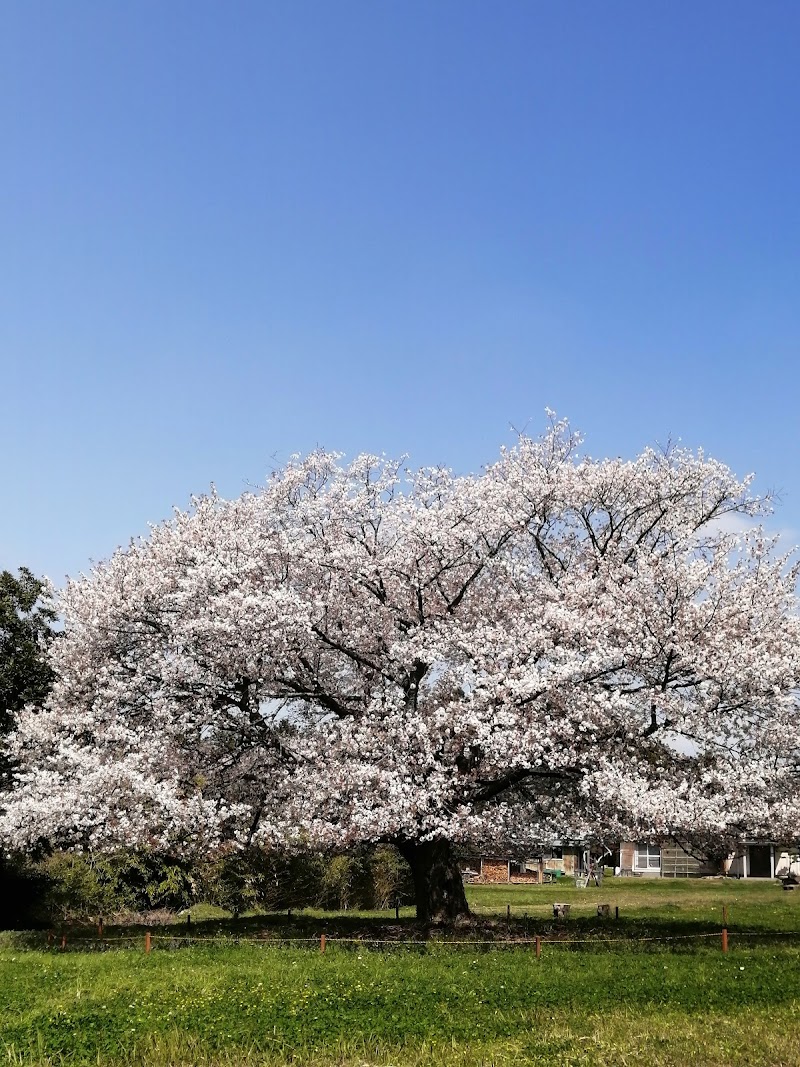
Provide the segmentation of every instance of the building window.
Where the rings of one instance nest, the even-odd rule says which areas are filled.
[[[635,864],[636,870],[643,871],[660,871],[661,867],[661,851],[660,846],[647,844],[638,844],[636,848],[635,859]]]

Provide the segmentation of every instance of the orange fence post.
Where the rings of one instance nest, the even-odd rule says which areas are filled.
[[[326,936],[323,932],[320,937],[320,948],[319,950],[321,954],[325,954],[326,944]]]
[[[723,928],[721,933],[722,947],[722,952],[727,954],[728,950],[728,933],[727,928]]]
[[[64,951],[66,950],[67,938],[66,933],[62,933],[61,942],[61,950]]]
[[[535,950],[536,960],[540,959],[541,955],[541,938],[538,934],[535,938]]]
[[[151,932],[147,931],[145,935],[145,945],[144,949],[146,954],[150,954],[151,950]]]

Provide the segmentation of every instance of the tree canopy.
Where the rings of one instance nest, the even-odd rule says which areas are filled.
[[[720,462],[680,448],[647,449],[635,460],[589,458],[566,423],[553,421],[541,439],[522,437],[479,475],[461,477],[442,467],[412,471],[378,456],[361,456],[349,463],[324,450],[293,459],[260,490],[229,501],[207,495],[68,586],[61,601],[66,633],[52,654],[58,682],[43,712],[22,715],[12,750],[21,767],[0,830],[18,845],[47,837],[99,847],[111,843],[204,845],[218,837],[323,846],[382,840],[397,845],[413,866],[420,916],[455,915],[467,908],[450,849],[453,842],[492,843],[523,851],[537,841],[620,835],[796,833],[798,822],[798,570],[756,523],[770,508]]]

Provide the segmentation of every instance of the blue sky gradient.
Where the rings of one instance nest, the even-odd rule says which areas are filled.
[[[224,495],[236,494],[290,454],[319,444],[348,452],[410,453],[412,462],[475,470],[512,439],[510,424],[539,431],[548,405],[584,432],[589,453],[633,455],[647,444],[680,437],[783,493],[774,528],[800,532],[797,411],[800,380],[800,7],[795,2],[674,4],[513,2],[162,2],[51,2],[6,4],[0,26],[0,343],[4,480],[0,522],[0,567],[29,566],[61,583],[215,482]]]

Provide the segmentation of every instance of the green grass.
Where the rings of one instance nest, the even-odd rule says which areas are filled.
[[[0,951],[0,1064],[136,1065],[142,1067],[251,1067],[292,1063],[321,1067],[422,1067],[501,1067],[528,1063],[560,1065],[608,1064],[800,1066],[800,937],[764,937],[779,931],[800,932],[800,896],[767,883],[651,882],[620,880],[593,892],[564,887],[470,887],[471,903],[494,912],[478,926],[479,940],[523,934],[525,922],[547,938],[539,961],[530,947],[454,946],[435,938],[389,951],[333,941],[322,956],[314,945],[202,944],[171,952],[156,938],[154,952],[144,955],[140,929],[131,951],[45,951],[24,946],[42,942],[39,933]],[[305,913],[295,917],[251,916],[233,923],[213,915],[192,927],[197,932],[317,933],[323,924],[355,934],[421,935],[409,918],[364,913],[333,917]],[[731,951],[723,956],[717,937],[697,940],[607,943],[607,937],[674,936],[674,930],[719,930],[722,903],[728,903]],[[553,899],[571,901],[578,915],[556,924],[546,912]],[[621,906],[620,922],[599,922],[593,912],[597,901]],[[466,941],[471,931],[458,929],[451,936]],[[592,943],[576,945],[560,939],[571,936]],[[505,918],[508,902],[513,906],[511,928]]]
[[[785,893],[778,883],[770,881],[715,879],[654,879],[606,878],[601,887],[590,886],[579,891],[571,881],[543,886],[469,886],[468,891],[471,906],[477,914],[505,914],[507,905],[512,904],[512,918],[518,919],[527,910],[531,920],[545,918],[555,900],[570,903],[572,907],[571,917],[582,919],[596,915],[596,904],[606,903],[619,908],[622,920],[668,928],[677,924],[719,927],[722,923],[724,905],[727,909],[727,925],[731,930],[800,931],[800,890]]]

